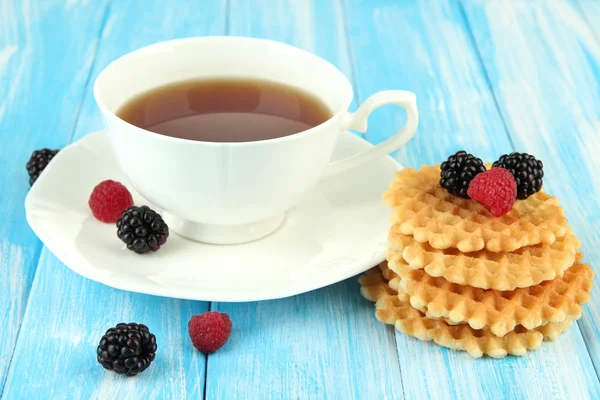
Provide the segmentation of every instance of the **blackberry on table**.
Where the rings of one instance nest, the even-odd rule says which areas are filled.
[[[117,236],[126,244],[128,249],[137,253],[142,254],[151,251],[155,251],[159,250],[161,246],[165,244],[169,235],[169,228],[160,215],[147,206],[132,206],[123,212],[116,224],[118,229]]]
[[[482,160],[462,150],[449,157],[446,161],[441,164],[440,185],[448,191],[452,195],[464,198],[469,198],[467,191],[471,180],[478,174],[487,171]]]
[[[29,182],[30,186],[33,185],[43,171],[49,163],[60,150],[53,150],[45,148],[43,149],[34,151],[26,165],[26,169],[30,177]]]
[[[493,167],[503,168],[508,170],[513,176],[517,184],[517,199],[525,199],[541,190],[543,183],[543,178],[544,174],[542,161],[538,160],[533,156],[526,153],[513,152],[507,155],[502,155],[497,161],[493,163]]]
[[[115,327],[108,329],[101,339],[97,348],[97,360],[105,369],[130,376],[134,376],[148,368],[154,359],[157,348],[156,336],[149,332],[148,327],[142,324],[132,323],[127,324],[123,323],[119,323]]]

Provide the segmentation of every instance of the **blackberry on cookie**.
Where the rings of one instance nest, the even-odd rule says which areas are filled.
[[[451,156],[444,162],[440,165],[440,185],[452,195],[464,198],[469,198],[467,191],[471,180],[478,174],[487,171],[482,160],[462,150]]]

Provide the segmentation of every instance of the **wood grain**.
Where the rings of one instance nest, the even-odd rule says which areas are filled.
[[[583,17],[587,23],[588,27],[592,30],[595,36],[597,42],[600,42],[600,2],[593,0],[576,0],[579,6]]]
[[[110,288],[81,277],[69,270],[44,248],[32,288],[30,298],[2,399],[103,399],[126,398],[168,399],[199,398],[203,395],[205,356],[193,348],[187,334],[187,322],[191,316],[207,310],[207,303],[184,301],[146,295],[133,294]],[[132,379],[109,372],[100,367],[96,360],[95,349],[106,329],[119,323],[133,321],[147,324],[157,338],[158,349],[157,356],[152,366],[142,374]]]
[[[94,6],[81,3],[65,7],[64,2],[38,2],[7,0],[0,2],[0,150],[0,250],[0,393],[2,393],[7,372],[20,328],[42,245],[26,223],[23,203],[29,187],[25,165],[34,149],[45,147],[61,148],[68,142],[75,124],[85,84],[97,46],[97,39],[106,6],[106,1],[97,1]],[[55,101],[59,93],[61,102]]]
[[[208,310],[208,303],[184,301],[142,295],[115,290],[82,278],[67,268],[45,249],[41,257],[2,399],[62,398],[67,399],[111,399],[116,397],[162,399],[201,398],[204,392],[205,357],[191,346],[187,332],[187,322],[191,316]],[[112,1],[101,34],[99,28],[93,33],[100,38],[97,55],[88,61],[92,69],[91,77],[85,76],[81,82],[72,83],[72,76],[52,91],[56,94],[61,93],[71,83],[79,88],[77,103],[70,109],[81,109],[76,126],[74,114],[63,141],[69,140],[72,132],[75,140],[104,126],[91,94],[92,83],[97,75],[110,61],[132,50],[157,41],[186,36],[224,33],[225,9],[224,3],[214,2],[199,9],[196,3],[173,4],[162,1]],[[157,359],[149,370],[133,380],[103,370],[95,361],[95,346],[106,329],[124,320],[146,323],[156,335],[159,348]],[[86,42],[91,41],[84,34],[90,27],[85,19],[80,19],[70,36]],[[90,14],[102,14],[101,3],[90,2],[97,8],[85,10]],[[59,68],[61,63],[49,57],[48,66],[56,64]],[[12,251],[13,257],[18,257],[20,253]],[[24,217],[18,224],[25,225]]]
[[[488,3],[483,2],[465,3],[465,10],[477,41],[493,89],[516,149],[533,154],[545,162],[544,187],[560,199],[571,224],[583,243],[582,250],[593,269],[598,273],[600,235],[597,228],[600,217],[600,179],[597,172],[600,167],[600,161],[597,156],[600,151],[599,131],[600,111],[600,45],[576,3],[563,1],[549,1],[545,7],[537,7],[516,1]],[[591,293],[591,302],[584,309],[583,317],[578,324],[596,369],[600,366],[600,332],[599,327],[600,291],[596,283]],[[580,354],[582,373],[592,382],[592,369],[584,354]],[[598,384],[589,387],[598,396]],[[575,365],[569,364],[570,371]]]
[[[398,159],[403,165],[418,168],[422,165],[441,162],[454,152],[463,149],[475,154],[485,160],[491,160],[497,153],[510,151],[511,145],[487,83],[485,75],[459,7],[454,1],[438,1],[434,3],[410,0],[401,2],[346,0],[347,8],[350,43],[352,49],[357,82],[357,96],[360,102],[377,91],[387,89],[406,89],[416,93],[420,116],[419,127],[414,137],[398,154]],[[390,136],[404,122],[399,117],[398,109],[391,108],[383,111],[376,111],[369,120],[371,129],[368,136],[371,141],[378,142]]]

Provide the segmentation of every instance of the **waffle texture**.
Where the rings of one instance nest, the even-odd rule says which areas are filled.
[[[396,264],[389,267],[400,276],[399,289],[409,296],[411,305],[431,318],[447,320],[454,324],[467,323],[474,329],[489,328],[494,335],[503,336],[512,331],[519,325],[529,330],[551,323],[577,320],[581,317],[582,305],[588,302],[594,274],[589,265],[577,262],[570,268],[566,270],[563,277],[525,288],[520,288],[513,291],[505,291],[487,290],[451,283],[443,278],[435,278],[428,275],[422,270],[413,270],[406,265]]]
[[[465,254],[454,248],[442,250],[434,248],[427,243],[419,243],[410,236],[400,233],[397,226],[392,226],[388,236],[388,259],[391,265],[406,262],[412,269],[424,269],[427,274],[434,277],[442,277],[451,282],[485,289],[506,290],[527,287],[562,276],[563,272],[575,262],[575,256],[580,244],[579,239],[569,230],[566,235],[556,239],[551,245],[539,245],[523,247],[510,253],[496,253],[484,250]]]
[[[563,237],[567,232],[567,221],[557,199],[541,191],[524,200],[517,201],[510,212],[499,218],[494,217],[480,204],[473,200],[460,198],[452,195],[439,185],[440,167],[436,166],[423,166],[419,171],[407,168],[396,173],[389,190],[382,195],[387,205],[393,208],[391,222],[401,234],[412,235],[417,242],[426,243],[436,249],[456,248],[462,252],[472,252],[485,249],[491,252],[511,252],[525,246],[554,243],[557,237]]]
[[[528,330],[521,326],[502,337],[495,336],[489,329],[476,330],[465,324],[452,326],[441,320],[430,319],[414,308],[391,288],[384,276],[384,272],[389,277],[393,276],[391,271],[387,270],[384,263],[370,271],[359,279],[363,296],[369,300],[376,302],[376,318],[385,324],[392,324],[403,333],[424,341],[432,340],[439,345],[456,350],[467,351],[472,357],[480,357],[486,355],[497,358],[503,357],[508,354],[515,355],[525,355],[528,351],[538,348],[543,340],[553,340],[566,330],[572,325],[572,321],[567,321],[560,323],[551,323],[534,330]]]

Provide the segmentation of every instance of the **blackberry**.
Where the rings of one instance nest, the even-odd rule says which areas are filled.
[[[544,174],[542,161],[538,160],[533,156],[526,153],[513,152],[507,155],[503,155],[491,166],[506,169],[513,175],[517,184],[517,199],[523,200],[536,193],[542,188]]]
[[[128,249],[137,253],[142,254],[151,251],[158,251],[162,245],[165,244],[169,235],[169,228],[160,215],[147,206],[138,207],[132,206],[123,212],[117,222],[117,236],[126,244]]]
[[[478,174],[487,171],[482,160],[462,150],[447,158],[449,159],[441,164],[441,174],[440,185],[448,191],[452,195],[464,198],[469,198],[467,190],[472,179]]]
[[[39,176],[49,163],[60,150],[52,150],[45,148],[43,149],[34,151],[26,165],[26,169],[30,177],[29,182],[30,186],[32,186]]]
[[[131,323],[127,324],[123,323],[119,323],[114,327],[107,330],[105,334],[101,339],[97,348],[97,360],[105,369],[130,376],[134,376],[148,368],[154,359],[157,348],[156,336],[149,332],[148,327],[142,324]]]

